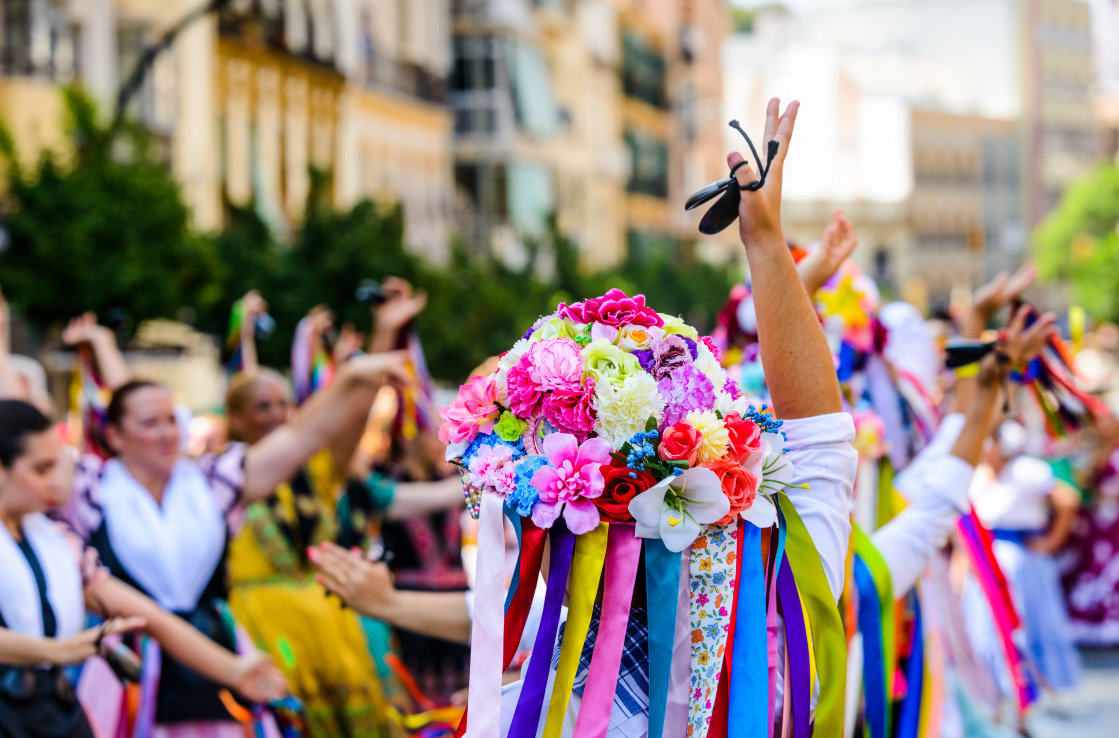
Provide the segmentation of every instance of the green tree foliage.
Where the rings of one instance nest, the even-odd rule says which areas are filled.
[[[140,131],[131,129],[113,143],[98,124],[92,103],[81,92],[65,91],[73,153],[67,160],[46,152],[32,172],[21,169],[8,136],[2,137],[8,168],[5,220],[10,242],[0,261],[5,292],[32,322],[42,326],[54,325],[86,310],[104,311],[125,306],[136,320],[174,315],[182,305],[210,305],[222,297],[213,276],[218,263],[212,242],[191,232],[188,212],[175,181],[151,153],[149,143]]]
[[[1046,280],[1067,280],[1071,285],[1074,300],[1085,308],[1092,317],[1103,320],[1119,320],[1119,236],[1116,229],[1119,224],[1119,169],[1112,162],[1101,165],[1066,191],[1059,205],[1037,229],[1034,234],[1037,263],[1042,278]]]

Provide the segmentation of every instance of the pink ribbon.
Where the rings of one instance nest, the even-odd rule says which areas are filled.
[[[482,493],[477,540],[477,558],[475,584],[475,604],[472,628],[469,682],[470,686],[468,705],[470,720],[466,733],[469,738],[499,738],[501,727],[501,704],[503,641],[504,565],[505,559],[503,503],[500,497],[491,493]]]
[[[585,738],[604,738],[608,729],[614,701],[636,575],[640,559],[642,539],[635,537],[633,523],[614,523],[609,525],[605,571],[605,580],[599,628],[586,684],[575,727],[575,734]]]

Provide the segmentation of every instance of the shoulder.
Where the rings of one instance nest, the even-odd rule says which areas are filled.
[[[1041,459],[1025,456],[1021,456],[1011,462],[1009,478],[1012,483],[1019,488],[1047,495],[1055,483],[1055,477],[1051,466]]]

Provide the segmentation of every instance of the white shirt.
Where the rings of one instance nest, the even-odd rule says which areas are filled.
[[[964,415],[952,414],[945,418],[931,442],[894,480],[895,488],[909,503],[908,507],[887,524],[872,534],[871,539],[889,569],[895,598],[902,596],[914,586],[933,554],[945,545],[955,527],[959,516],[968,510],[968,490],[975,468],[950,452],[964,426]]]
[[[849,508],[859,456],[851,444],[855,438],[854,422],[850,415],[843,412],[807,418],[785,421],[782,429],[787,435],[788,458],[794,466],[794,475],[787,493],[817,548],[834,598],[837,603],[844,584],[844,568],[850,535]],[[647,734],[647,715],[637,715],[627,721],[615,707],[606,738],[645,738]],[[502,735],[507,734],[523,681],[505,686],[502,696]],[[561,738],[572,738],[581,700],[577,694],[571,694]],[[541,721],[546,716],[554,675],[552,671],[545,694]],[[778,703],[783,689],[783,664],[779,659],[777,682]]]
[[[1003,529],[1035,531],[1045,528],[1049,518],[1047,500],[1057,481],[1050,466],[1042,460],[1027,456],[1019,456],[1006,464],[995,480],[978,478],[970,489],[972,502],[981,521],[990,529]]]

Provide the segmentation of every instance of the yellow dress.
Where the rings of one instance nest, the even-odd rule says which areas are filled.
[[[384,693],[372,662],[357,614],[342,607],[337,597],[329,597],[316,581],[303,549],[334,537],[337,529],[335,495],[344,481],[327,450],[314,456],[293,480],[278,487],[273,498],[247,506],[245,524],[230,546],[228,567],[230,588],[229,604],[237,620],[244,626],[259,648],[268,652],[286,675],[293,694],[305,703],[310,737],[342,736],[379,738],[395,734],[389,724]]]

